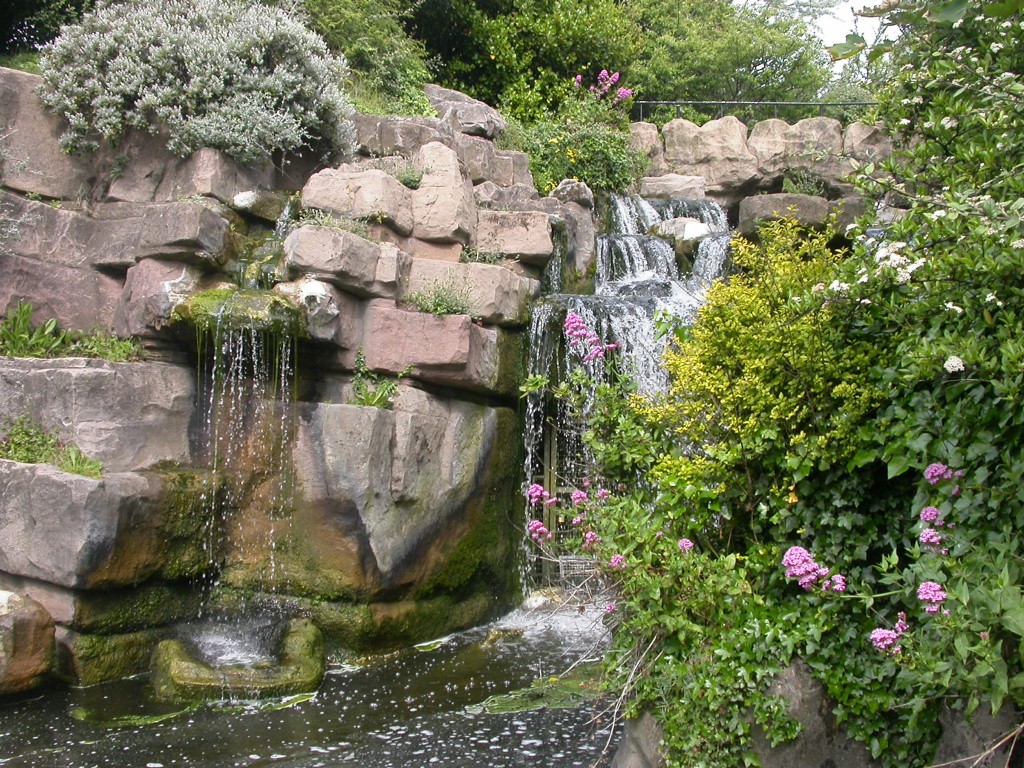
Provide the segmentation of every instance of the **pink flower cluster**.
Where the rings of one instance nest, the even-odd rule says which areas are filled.
[[[545,506],[551,506],[557,503],[557,498],[553,497],[542,485],[534,483],[529,486],[527,490],[527,496],[528,500],[531,505],[543,504]]]
[[[572,504],[577,506],[585,503],[589,500],[589,496],[585,491],[579,490],[574,490],[571,495]]]
[[[564,334],[569,342],[570,346],[586,350],[582,362],[589,362],[596,359],[603,359],[606,353],[619,347],[618,343],[604,344],[600,337],[588,326],[581,316],[574,312],[568,312],[563,327]]]
[[[595,531],[587,531],[583,538],[583,549],[589,551],[602,541],[601,537]]]
[[[898,614],[898,621],[892,630],[881,628],[876,629],[871,632],[869,636],[874,647],[880,651],[893,655],[899,654],[903,648],[899,645],[900,638],[909,628],[904,611]]]
[[[610,567],[614,569],[622,569],[626,567],[625,557],[619,554],[612,556],[609,562]]]
[[[530,536],[534,541],[539,542],[553,539],[553,534],[548,530],[542,521],[538,520],[531,520],[528,526],[528,532]]]
[[[683,538],[678,541],[678,546],[681,552],[687,553],[693,549],[694,544],[689,538]]]
[[[845,577],[840,574],[830,575],[831,570],[818,564],[806,549],[795,546],[788,549],[783,558],[782,564],[786,569],[786,577],[798,579],[798,584],[804,589],[810,591],[817,583],[823,591],[845,592],[847,586]]]
[[[918,586],[917,597],[921,602],[926,603],[925,608],[925,612],[932,614],[939,613],[942,603],[947,599],[948,595],[939,583],[931,581],[927,581]]]
[[[941,463],[932,463],[924,470],[924,477],[929,484],[934,486],[945,480],[963,477],[964,474],[962,470],[955,471],[946,465]]]

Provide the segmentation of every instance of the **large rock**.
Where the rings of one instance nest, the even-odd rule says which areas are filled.
[[[540,293],[540,282],[518,274],[501,266],[478,263],[453,264],[423,259],[413,259],[403,296],[412,293],[428,293],[434,286],[449,284],[464,293],[468,301],[471,316],[487,324],[519,327],[528,321],[530,302]]]
[[[363,343],[367,365],[371,370],[396,375],[411,367],[413,377],[428,383],[449,386],[468,391],[505,395],[512,394],[519,384],[515,376],[516,362],[521,351],[510,344],[516,336],[506,336],[498,329],[482,327],[474,323],[468,315],[436,316],[420,312],[398,309],[381,299],[369,302],[364,318]]]
[[[275,285],[273,290],[291,298],[304,312],[307,331],[311,339],[330,343],[345,349],[357,349],[361,338],[361,322],[362,306],[358,299],[324,282],[308,277],[303,277],[298,280]]]
[[[434,142],[441,142],[450,146],[454,145],[455,139],[451,124],[436,118],[408,118],[388,116],[383,117],[356,113],[354,118],[357,144],[360,154],[375,157],[398,155],[411,159],[424,145]]]
[[[650,163],[645,176],[654,177],[660,176],[670,171],[666,158],[662,138],[657,126],[653,123],[638,122],[629,124],[630,136],[630,146],[644,153]]]
[[[548,214],[538,211],[501,211],[481,210],[478,219],[477,248],[483,252],[496,252],[507,258],[516,258],[526,263],[541,266],[545,265],[552,255],[554,247],[550,220]]]
[[[30,599],[7,591],[0,591],[0,694],[20,693],[37,686],[52,671],[55,651],[55,632],[53,620],[42,606]]]
[[[286,264],[291,274],[310,276],[366,296],[364,286],[372,284],[376,276],[380,249],[378,245],[348,231],[321,226],[303,226],[290,233],[284,243]]]
[[[802,120],[791,126],[781,119],[769,119],[757,123],[750,134],[748,145],[757,157],[764,179],[763,184],[766,188],[782,180],[785,170],[801,170],[831,184],[839,183],[849,172],[849,164],[843,161],[843,136],[841,123],[834,118],[816,117]]]
[[[0,192],[0,204],[7,205],[10,215],[21,220],[18,236],[6,242],[7,249],[14,254],[61,266],[124,271],[137,261],[149,257],[171,259],[215,267],[219,266],[226,249],[229,227],[227,221],[207,207],[193,203],[167,203],[148,206],[94,205],[86,212],[59,208]]]
[[[106,198],[115,201],[148,202],[171,202],[195,196],[212,197],[228,205],[238,194],[248,191],[273,188],[278,177],[273,164],[269,162],[245,167],[219,150],[204,147],[185,158],[177,157],[165,147],[165,137],[151,135],[139,130],[128,134],[117,159],[117,169],[107,189]]]
[[[66,120],[45,110],[35,91],[41,83],[41,78],[35,75],[0,67],[0,147],[3,151],[0,156],[2,182],[5,187],[26,193],[33,193],[56,199],[76,199],[90,196],[92,187],[92,173],[90,160],[69,155],[59,146],[59,138],[66,129]]]
[[[401,236],[411,235],[413,228],[413,217],[410,191],[394,177],[379,169],[355,170],[345,169],[326,169],[312,176],[304,187],[302,193],[304,206],[318,208],[343,215],[387,225]]]
[[[0,358],[0,413],[28,415],[46,429],[75,444],[88,456],[102,461],[106,470],[117,472],[145,468],[160,462],[187,463],[190,456],[188,433],[195,393],[194,373],[191,369],[164,363],[116,363],[78,358],[47,360]]]
[[[469,244],[475,235],[477,226],[477,212],[471,183],[463,176],[457,155],[452,149],[440,143],[432,142],[422,147],[413,160],[414,166],[423,172],[419,188],[411,193],[414,223],[413,232],[416,238],[430,242]]]
[[[128,270],[123,291],[118,302],[114,319],[114,331],[122,336],[151,337],[161,335],[172,323],[174,309],[183,301],[194,294],[211,287],[207,274],[197,267],[178,262],[153,259],[144,259]]]
[[[842,151],[845,156],[865,163],[879,163],[889,158],[893,149],[892,139],[886,134],[881,126],[875,125],[869,125],[857,122],[847,126],[843,136]]]
[[[687,176],[671,173],[658,176],[651,176],[641,179],[640,196],[646,199],[670,199],[674,198],[695,200],[704,199],[706,192],[706,182],[703,176]]]
[[[703,176],[707,183],[707,195],[725,205],[732,205],[759,186],[761,177],[758,158],[747,145],[747,127],[735,117],[727,116],[699,126],[685,119],[674,119],[663,127],[666,159],[672,171],[680,175]]]
[[[499,443],[510,436],[515,420],[510,411],[453,400],[441,399],[409,387],[399,387],[392,410],[350,405],[316,404],[303,408],[296,454],[301,502],[295,513],[292,543],[277,561],[294,594],[308,594],[313,588],[323,595],[352,593],[366,595],[424,584],[443,573],[464,586],[475,568],[460,574],[444,569],[463,537],[471,534],[471,523],[479,511],[483,493],[515,492],[505,478],[504,461],[493,461],[504,449]],[[476,564],[505,556],[479,545],[470,557]]]
[[[424,89],[426,96],[443,120],[448,120],[454,117],[454,122],[462,133],[474,136],[481,136],[492,140],[498,138],[508,125],[495,109],[460,92],[440,87],[434,84],[427,84]]]
[[[162,485],[155,476],[127,473],[109,473],[99,480],[66,473],[51,465],[36,465],[0,460],[0,571],[78,589],[124,586],[136,584],[157,573],[167,560],[166,545],[160,534]]]
[[[50,318],[55,318],[63,329],[89,331],[100,329],[107,330],[112,329],[122,290],[122,281],[90,269],[82,269],[53,264],[0,251],[0,274],[4,275],[0,283],[0,314],[21,301],[30,302],[34,306],[33,320],[38,323]]]
[[[749,237],[755,237],[760,223],[786,218],[792,219],[805,226],[819,229],[823,227],[830,214],[829,202],[825,198],[808,195],[781,193],[779,194],[757,195],[743,199],[739,208],[738,232]]]

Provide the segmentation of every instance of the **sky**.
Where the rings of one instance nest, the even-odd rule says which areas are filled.
[[[818,24],[822,41],[826,46],[845,41],[846,35],[855,31],[855,25],[853,11],[878,4],[867,0],[844,0],[836,8],[832,17],[826,17],[819,20]],[[856,22],[858,30],[870,43],[878,27],[878,20],[869,18],[858,18]]]

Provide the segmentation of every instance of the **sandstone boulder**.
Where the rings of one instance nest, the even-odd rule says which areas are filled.
[[[683,245],[695,243],[711,234],[711,228],[706,224],[696,219],[685,217],[679,217],[658,223],[651,229],[651,234],[673,241],[676,245],[677,249]]]
[[[450,124],[437,118],[409,118],[401,117],[364,115],[357,113],[354,118],[358,151],[363,155],[374,157],[397,155],[411,159],[425,144],[439,142],[453,146],[456,140]]]
[[[34,193],[51,198],[67,200],[90,196],[92,184],[92,171],[89,159],[69,155],[60,147],[59,138],[66,128],[66,122],[43,107],[36,93],[42,79],[35,75],[0,67],[0,147],[3,151],[0,155],[0,177],[5,187],[25,193]]]
[[[491,179],[500,186],[509,186],[520,184],[533,187],[534,182],[530,168],[530,158],[526,153],[513,151],[496,151],[494,156]]]
[[[458,156],[466,174],[475,185],[492,180],[494,175],[495,151],[493,144],[489,140],[473,136],[461,135],[457,141],[457,148]]]
[[[240,192],[233,197],[229,204],[232,209],[245,213],[268,222],[278,222],[282,215],[291,204],[292,195],[284,191],[260,189],[253,189]]]
[[[285,262],[292,276],[309,276],[332,284],[354,295],[366,297],[395,297],[398,277],[402,270],[407,270],[407,257],[391,245],[375,243],[346,231],[326,227],[304,226],[293,231],[285,240]]]
[[[474,197],[479,207],[494,209],[508,208],[519,209],[528,208],[530,204],[539,199],[539,195],[537,191],[532,185],[518,184],[502,187],[489,180],[474,186]]]
[[[361,338],[361,303],[354,296],[342,292],[325,282],[307,276],[296,281],[276,284],[273,291],[290,297],[303,310],[307,330],[311,339],[330,343],[346,349],[357,349]]]
[[[192,295],[213,286],[205,272],[194,266],[173,261],[145,259],[128,270],[123,290],[119,299],[114,319],[114,331],[122,336],[151,337],[162,334],[172,323],[173,312],[177,305]]]
[[[786,170],[799,170],[807,172],[829,183],[838,183],[849,171],[848,165],[842,161],[843,139],[841,122],[833,118],[816,117],[803,120],[791,125],[780,119],[769,119],[757,123],[750,134],[748,145],[757,157],[764,179],[763,184],[768,186],[781,179]]]
[[[630,146],[641,151],[648,158],[649,166],[645,175],[651,177],[658,177],[670,171],[666,160],[664,147],[661,135],[656,124],[651,123],[637,122],[629,125],[630,136]]]
[[[857,122],[848,125],[843,135],[842,144],[842,151],[845,156],[865,163],[879,163],[889,158],[893,149],[892,140],[879,125],[869,125]]]
[[[822,229],[830,211],[828,201],[821,197],[807,195],[780,193],[781,194],[757,195],[745,198],[740,204],[737,229],[742,234],[749,237],[756,236],[758,226],[761,222],[787,218],[791,218],[805,226]]]
[[[501,211],[481,210],[479,214],[479,227],[477,235],[477,248],[482,251],[499,253],[508,258],[515,258],[529,264],[543,266],[550,258],[554,249],[551,224],[548,214],[538,211]]]
[[[89,331],[97,329],[111,330],[122,291],[122,281],[91,269],[82,269],[53,264],[0,251],[0,274],[4,275],[0,283],[0,314],[21,301],[30,302],[35,309],[33,320],[38,323],[54,317],[63,329]]]
[[[747,145],[747,127],[735,117],[727,116],[699,126],[685,119],[674,119],[663,127],[666,160],[672,171],[680,175],[702,176],[706,179],[708,196],[726,205],[733,204],[759,186],[761,177],[758,158]]]
[[[439,285],[449,283],[464,294],[470,307],[470,315],[486,324],[509,326],[519,326],[527,323],[530,303],[540,292],[540,282],[515,273],[501,266],[479,263],[455,264],[423,259],[413,259],[402,296],[419,292],[424,293]]]
[[[106,199],[116,201],[149,202],[172,202],[195,196],[212,197],[227,205],[240,193],[260,189],[272,189],[277,179],[275,168],[271,162],[245,167],[220,151],[210,148],[202,148],[186,158],[177,157],[166,148],[163,137],[136,131],[128,135],[117,161],[118,168],[107,189]]]
[[[586,183],[571,179],[563,179],[549,195],[549,196],[563,203],[573,203],[592,211],[594,207],[594,196],[592,191]]]
[[[703,176],[686,176],[678,174],[669,173],[663,175],[646,177],[641,180],[640,195],[646,199],[670,199],[674,198],[696,200],[704,199],[706,192],[706,182]]]
[[[42,606],[29,598],[7,591],[0,591],[0,694],[20,693],[37,686],[52,671],[55,651],[55,632],[53,620]]]
[[[426,96],[443,120],[452,115],[458,128],[462,133],[473,136],[480,136],[492,140],[498,138],[508,125],[495,109],[460,92],[448,89],[432,84],[427,84],[424,88]]]
[[[432,142],[420,148],[413,160],[414,166],[424,173],[418,189],[412,192],[413,234],[418,239],[430,242],[469,244],[475,235],[477,226],[477,215],[471,183],[463,176],[457,155],[452,149],[438,142]]]
[[[36,465],[0,460],[0,571],[77,589],[125,586],[139,583],[159,571],[166,561],[166,545],[160,533],[162,485],[155,476],[126,473],[109,473],[99,480],[66,473],[51,465]]]
[[[191,369],[164,363],[149,362],[119,363],[80,358],[50,360],[0,358],[0,413],[27,414],[46,429],[75,444],[88,456],[102,461],[106,470],[116,472],[146,468],[161,462],[187,463],[190,456],[188,433],[195,394],[194,373]]]
[[[379,169],[353,170],[346,168],[323,170],[311,177],[303,189],[303,206],[318,208],[353,218],[384,224],[403,236],[411,235],[413,228],[412,200],[410,191],[391,175]]]

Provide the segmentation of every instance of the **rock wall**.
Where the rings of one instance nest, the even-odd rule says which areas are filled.
[[[525,154],[495,150],[492,140],[505,126],[494,110],[454,92],[430,88],[436,119],[358,117],[359,154],[341,167],[315,169],[300,158],[246,169],[216,151],[203,150],[184,160],[168,154],[156,136],[136,135],[91,157],[70,157],[58,149],[61,121],[40,108],[34,76],[0,68],[0,213],[18,232],[0,242],[0,313],[30,301],[36,323],[54,317],[64,329],[103,330],[141,339],[147,362],[0,359],[0,418],[26,415],[105,464],[99,480],[72,475],[51,466],[0,461],[0,585],[46,619],[56,640],[59,674],[84,685],[138,672],[147,667],[153,647],[207,603],[206,611],[258,606],[314,619],[332,649],[422,640],[482,621],[517,596],[522,428],[516,410],[530,303],[539,293],[541,273],[554,251],[581,231],[580,251],[593,250],[590,211],[574,202],[538,198]],[[251,431],[243,437],[246,467],[228,474],[209,471],[195,332],[174,311],[214,290],[236,290],[253,263],[271,292],[300,316],[298,401],[290,405],[282,435]],[[372,376],[401,379],[391,409],[350,404],[358,353]],[[9,674],[0,669],[0,691],[22,690],[42,679],[34,646]],[[465,313],[437,315],[417,310],[414,299],[445,289],[466,303]],[[307,213],[284,237],[269,236],[297,203]],[[0,627],[0,641],[24,645],[22,623]],[[289,488],[286,501],[267,502],[273,485]],[[286,476],[282,481],[266,476],[270,464]]]
[[[641,195],[653,198],[688,197],[710,197],[726,209],[742,234],[756,237],[757,222],[786,215],[812,226],[821,226],[829,215],[838,214],[840,231],[865,212],[865,203],[848,180],[855,164],[878,163],[892,154],[892,142],[879,127],[854,122],[845,127],[836,119],[824,117],[805,119],[791,125],[777,118],[758,122],[750,129],[735,117],[727,116],[699,126],[685,119],[674,119],[661,128],[649,123],[635,123],[630,127],[633,145],[645,152],[651,163],[648,177],[641,184]],[[819,189],[807,194],[783,194],[785,178],[801,178]]]

